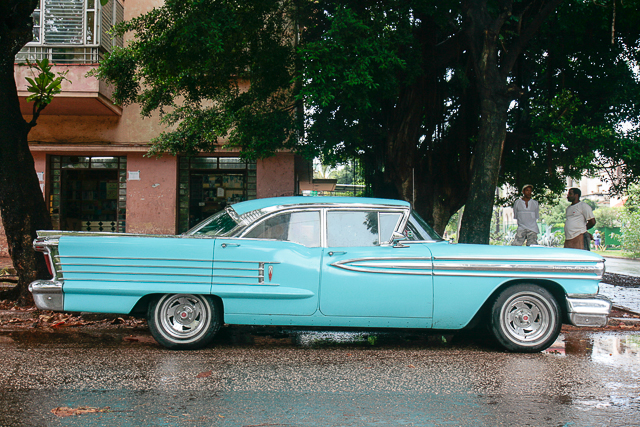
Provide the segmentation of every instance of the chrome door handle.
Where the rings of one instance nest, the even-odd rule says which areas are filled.
[[[341,255],[348,253],[343,251],[339,251],[333,252],[335,251],[332,251],[328,252],[329,257],[330,256],[339,255]]]
[[[239,247],[240,245],[241,244],[229,243],[222,243],[221,246],[222,248],[231,247]]]

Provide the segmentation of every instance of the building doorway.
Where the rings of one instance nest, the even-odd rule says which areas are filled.
[[[50,193],[50,208],[52,220],[56,229],[71,231],[87,231],[124,232],[126,223],[126,157],[51,156],[52,187]]]
[[[179,209],[178,214],[179,232],[183,232],[194,226],[201,221],[230,205],[244,200],[255,199],[256,195],[256,163],[244,161],[236,157],[182,157],[180,161],[179,192]]]

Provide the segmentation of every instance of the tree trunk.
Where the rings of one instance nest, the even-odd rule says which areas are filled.
[[[510,3],[504,3],[496,18],[489,13],[486,0],[470,0],[466,3],[465,12],[468,40],[473,59],[480,104],[480,124],[477,142],[473,150],[469,193],[462,219],[459,242],[470,243],[489,244],[490,227],[499,170],[506,134],[507,112],[510,101],[509,92],[516,88],[508,88],[506,76],[513,64],[501,67],[498,54],[499,50],[498,39],[503,23],[511,16]]]
[[[7,240],[9,252],[18,276],[18,285],[11,291],[0,295],[0,299],[8,297],[18,300],[18,304],[25,305],[32,303],[32,297],[27,287],[30,282],[38,278],[46,278],[50,276],[42,255],[35,252],[31,244],[36,236],[36,229],[51,229],[50,217],[39,184],[27,138],[30,129],[34,123],[27,123],[21,115],[14,73],[15,54],[31,39],[31,16],[37,1],[12,0],[0,6],[2,25],[0,29],[0,210]]]
[[[492,97],[487,93],[481,101],[481,115],[482,119],[473,161],[471,185],[462,220],[459,242],[464,243],[472,243],[489,244],[490,226],[494,203],[500,163],[506,135],[506,126],[508,101],[501,96],[494,93]]]

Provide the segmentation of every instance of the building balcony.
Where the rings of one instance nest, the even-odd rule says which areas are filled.
[[[123,46],[123,36],[112,36],[110,32],[114,26],[123,21],[124,7],[122,0],[112,0],[103,5],[95,0],[39,0],[33,13],[33,39],[16,56],[16,63],[48,59],[50,64],[55,64],[52,71],[56,73],[68,71],[67,80],[62,83],[62,93],[55,96],[53,102],[43,110],[42,115],[119,116],[123,110],[112,101],[113,90],[109,86],[93,77],[86,77],[87,73],[95,68],[102,58],[102,54],[111,52],[114,48]],[[15,77],[23,115],[32,115],[33,105],[25,100],[31,94],[27,91],[28,83],[24,77],[33,77],[30,67],[15,65]]]
[[[54,97],[52,103],[43,110],[42,115],[108,116],[121,116],[122,108],[114,103],[112,99],[113,90],[110,86],[94,77],[87,77],[86,74],[97,67],[97,48],[84,47],[72,49],[76,52],[67,52],[68,57],[77,63],[63,64],[59,58],[49,58],[55,60],[56,64],[51,68],[54,73],[68,71],[66,78],[70,81],[62,81],[62,92]],[[33,104],[25,100],[31,94],[27,90],[28,84],[26,77],[33,77],[30,67],[15,65],[15,76],[22,114],[27,116],[32,114]],[[78,63],[80,58],[92,59],[94,55],[96,60],[91,63]],[[55,52],[52,47],[47,47],[51,55]],[[45,56],[34,56],[39,59]],[[63,55],[59,51],[57,55]]]

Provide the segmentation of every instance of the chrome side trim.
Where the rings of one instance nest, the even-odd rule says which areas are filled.
[[[547,273],[547,276],[535,276],[550,278],[584,278],[601,280],[605,271],[604,260],[600,261],[596,260],[578,261],[574,259],[562,260],[560,265],[548,264],[540,264],[540,262],[560,262],[556,259],[534,258],[527,259],[506,257],[502,258],[477,256],[479,257],[446,257],[434,258],[434,275],[458,275],[465,276],[472,275],[487,276],[481,273],[446,273],[442,271],[457,271],[478,272],[487,271],[498,272],[493,276],[500,277],[530,277],[518,275],[518,273]],[[497,262],[492,264],[486,263],[474,263],[481,260]],[[569,265],[570,262],[581,262],[581,265]],[[510,272],[504,276],[499,272]],[[525,262],[533,262],[536,264],[525,264]],[[519,263],[511,263],[507,261],[515,261]],[[579,277],[575,274],[585,274]],[[447,261],[438,261],[443,259]],[[462,261],[471,261],[466,263]],[[570,277],[566,275],[574,275]]]
[[[535,265],[513,264],[472,264],[450,263],[434,262],[433,266],[434,270],[462,270],[485,271],[507,271],[530,272],[561,272],[584,273],[590,273],[597,274],[599,270],[595,267],[580,265],[575,266],[559,265]]]
[[[64,266],[67,267],[116,267],[139,268],[143,269],[150,268],[182,269],[203,270],[211,270],[210,266],[206,267],[188,266],[164,265],[134,265],[126,264],[128,265],[118,264],[110,264],[70,263],[65,263]],[[69,272],[81,272],[79,271],[66,271]]]
[[[346,270],[371,273],[383,274],[423,275],[432,276],[432,269],[431,258],[421,257],[414,257],[398,258],[386,257],[384,258],[363,258],[343,260],[331,263],[332,266]],[[422,270],[420,271],[408,271],[410,270]]]
[[[104,271],[95,270],[97,271],[83,270],[63,270],[62,273],[73,274],[90,274],[113,275],[127,275],[138,276],[142,275],[149,276],[173,276],[196,277],[210,277],[212,274],[200,274],[180,273],[160,272],[162,273],[152,272],[141,272],[119,271],[110,271],[102,270]],[[67,278],[64,280],[72,280],[71,278]],[[235,276],[229,276],[232,277],[237,277]]]
[[[258,263],[263,261],[251,261],[229,260],[205,259],[189,259],[167,258],[145,257],[119,257],[97,256],[87,256],[65,255],[60,255],[56,258],[88,259],[122,260],[149,261],[163,261],[186,262],[228,263]],[[265,264],[278,264],[281,262],[276,262],[264,261]],[[164,267],[162,266],[153,266],[156,267]],[[66,263],[64,265],[72,265]],[[197,269],[201,267],[193,267]]]
[[[280,284],[263,282],[255,283],[243,283],[221,282],[215,282],[215,281],[211,284],[214,286],[269,286],[276,287],[280,286]]]
[[[275,205],[247,212],[239,216],[240,222],[244,225],[248,225],[257,220],[269,214],[276,212],[284,211],[292,209],[344,209],[348,210],[371,209],[377,210],[381,209],[385,210],[390,209],[410,211],[410,206],[401,204],[367,203],[321,203],[311,200],[300,200],[299,203],[289,205]]]
[[[51,280],[52,281],[44,280],[37,280],[30,283],[28,287],[29,291],[32,293],[34,301],[37,307],[42,310],[63,311],[64,306],[63,283],[59,281]]]
[[[593,277],[581,275],[561,274],[540,274],[498,273],[491,273],[493,272],[485,273],[463,272],[434,272],[433,276],[452,276],[475,277],[491,277],[514,278],[541,279],[570,279],[595,280],[599,278],[594,276]]]
[[[86,282],[104,282],[127,283],[152,283],[175,284],[188,284],[209,285],[212,283],[206,282],[180,281],[174,280],[145,280],[103,279],[98,279],[79,278],[75,279],[65,279],[65,282],[79,281]],[[213,282],[212,285],[229,285],[252,286],[280,286],[279,284],[271,283],[237,283],[227,282],[219,283]],[[256,277],[251,277],[254,279]]]
[[[557,257],[543,256],[529,256],[525,257],[519,256],[511,256],[507,255],[503,256],[470,255],[460,256],[451,256],[435,256],[432,258],[436,261],[441,260],[466,261],[514,261],[533,262],[537,261],[540,262],[544,261],[549,262],[557,262],[559,261]],[[568,256],[564,254],[562,261],[571,262],[591,262],[604,263],[604,260],[596,260],[592,258],[583,256],[580,254],[572,254]]]
[[[62,259],[66,258],[75,259],[94,259],[117,260],[131,260],[150,261],[154,260],[159,261],[165,261],[188,262],[207,262],[211,263],[213,259],[189,259],[167,258],[143,257],[120,257],[98,256],[89,256],[67,255],[59,255],[58,258]]]

